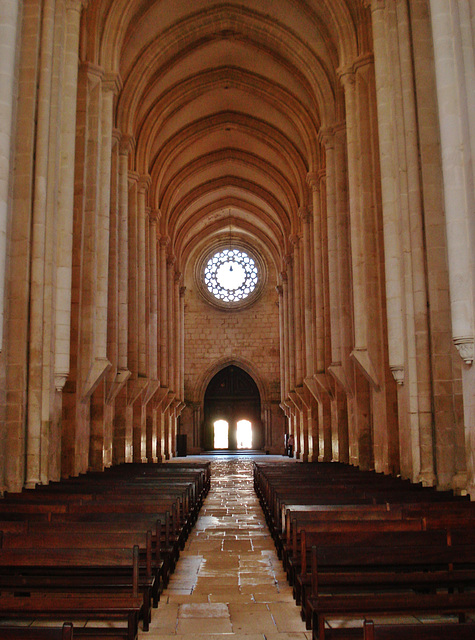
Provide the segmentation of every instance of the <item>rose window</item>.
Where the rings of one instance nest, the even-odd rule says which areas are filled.
[[[235,303],[246,299],[256,288],[259,278],[259,271],[254,259],[241,249],[235,248],[226,248],[214,254],[207,262],[204,271],[204,282],[208,290],[216,299],[225,303]]]

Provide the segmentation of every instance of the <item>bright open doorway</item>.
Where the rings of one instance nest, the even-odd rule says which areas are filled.
[[[228,422],[224,420],[219,420],[214,423],[214,449],[228,449],[229,445],[229,435]]]
[[[237,449],[252,449],[252,425],[250,421],[246,420],[240,420],[237,424]]]

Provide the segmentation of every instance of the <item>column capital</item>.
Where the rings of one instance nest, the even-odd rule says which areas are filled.
[[[65,9],[68,11],[74,11],[81,12],[82,10],[87,8],[89,0],[66,0],[65,3]]]
[[[113,147],[118,146],[120,151],[121,134],[119,130],[115,128],[113,128],[112,133],[112,141]]]
[[[179,271],[175,271],[174,280],[176,285],[181,285],[181,283],[183,279],[183,273]],[[176,257],[174,255],[174,262],[176,261]]]
[[[181,286],[180,289],[180,297],[184,297],[186,292],[186,286]]]
[[[352,88],[355,84],[355,73],[353,65],[341,68],[337,68],[337,74],[342,84],[345,89]]]
[[[298,212],[299,217],[302,221],[303,223],[308,224],[311,222],[313,215],[311,210],[309,206],[301,206],[303,207],[299,207]]]
[[[141,193],[147,193],[151,184],[151,180],[150,176],[145,174],[138,177],[138,191]]]
[[[111,92],[116,96],[122,89],[123,85],[121,77],[119,73],[115,72],[108,72],[103,75],[102,80],[102,87],[103,91],[107,91]]]
[[[167,257],[167,264],[170,268],[171,267],[175,264],[176,260],[176,256],[172,253],[170,253]]]
[[[312,171],[307,174],[306,179],[308,185],[309,185],[313,192],[317,192],[320,191],[320,180],[319,175],[316,171]]]
[[[386,9],[387,0],[364,0],[364,4],[366,7],[371,9],[372,13],[375,13],[382,10]]]
[[[289,239],[293,246],[298,248],[298,247],[300,240],[300,235],[298,234],[291,234],[289,237]]]
[[[283,296],[283,287],[282,285],[278,285],[275,287],[277,292],[280,298],[281,297]]]
[[[135,148],[135,138],[129,134],[121,134],[120,144],[119,151],[120,155],[129,155],[129,153],[133,152]]]
[[[280,275],[282,280],[283,285],[287,285],[288,283],[288,276],[286,271],[282,271]],[[285,261],[285,258],[284,259]]]
[[[166,248],[169,244],[170,243],[170,239],[169,236],[164,236],[163,234],[160,238],[160,244],[161,246]]]
[[[102,81],[104,74],[104,70],[103,68],[88,61],[81,62],[80,68],[81,72],[85,74],[90,85],[95,86]]]
[[[474,337],[463,337],[459,338],[455,337],[453,339],[454,344],[458,351],[463,361],[468,365],[472,365],[475,356],[475,352]]]
[[[400,365],[393,365],[395,366],[390,366],[390,369],[392,373],[394,379],[398,385],[402,386],[404,383],[405,375],[405,371],[404,366]]]
[[[148,208],[148,213],[150,222],[152,225],[156,225],[160,219],[161,215],[160,209],[156,209]]]
[[[334,148],[334,136],[335,132],[333,127],[321,127],[318,133],[318,140],[326,149],[330,149]]]
[[[128,173],[128,179],[129,183],[137,185],[139,180],[139,174],[135,171],[129,170]]]

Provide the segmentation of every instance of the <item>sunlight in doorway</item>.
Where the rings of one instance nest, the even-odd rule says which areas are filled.
[[[228,434],[228,422],[224,420],[219,420],[214,423],[214,449],[227,449],[229,445]]]
[[[252,425],[250,421],[246,420],[240,420],[237,424],[237,449],[248,449],[252,448]]]

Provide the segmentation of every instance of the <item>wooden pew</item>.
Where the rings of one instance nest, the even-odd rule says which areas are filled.
[[[311,585],[311,574],[310,570],[312,547],[340,546],[345,553],[347,548],[355,547],[357,554],[360,547],[391,549],[402,546],[411,548],[415,550],[425,547],[435,547],[444,548],[448,543],[448,535],[446,531],[402,531],[386,529],[382,530],[369,530],[359,529],[357,522],[350,534],[346,532],[308,532],[304,529],[301,534],[300,554],[290,562],[289,570],[292,574],[290,582],[297,605],[302,605],[302,615],[304,619],[306,595]]]
[[[150,530],[144,535],[142,531],[123,532],[117,533],[103,529],[99,532],[83,531],[55,531],[50,528],[43,532],[30,533],[21,536],[14,534],[4,533],[2,541],[2,549],[0,553],[0,564],[2,557],[2,551],[10,549],[23,549],[28,553],[37,556],[36,551],[42,549],[91,549],[91,554],[97,554],[97,550],[103,550],[105,554],[111,549],[131,549],[137,545],[139,549],[139,580],[142,574],[142,585],[148,585],[153,606],[157,607],[160,595],[163,565],[160,553],[160,545],[156,545],[152,550],[152,534]],[[0,584],[3,584],[1,574],[0,576]],[[145,602],[147,607],[148,596]],[[160,527],[159,522],[156,527]]]
[[[337,615],[353,615],[360,618],[372,615],[413,615],[429,613],[456,614],[462,622],[466,613],[475,610],[475,550],[471,544],[461,546],[441,548],[437,546],[416,548],[408,547],[326,547],[312,547],[312,592],[306,599],[307,626],[312,627],[314,640],[323,640],[325,636],[325,618]]]
[[[40,627],[36,626],[8,625],[0,625],[0,640],[73,640],[73,624],[69,622],[65,622],[62,626]]]
[[[0,599],[0,617],[9,620],[17,619],[24,621],[25,617],[47,619],[75,619],[88,620],[95,619],[117,621],[124,624],[123,629],[115,628],[113,638],[122,638],[126,640],[136,640],[138,633],[138,618],[142,605],[142,600],[141,596],[101,595],[75,595],[41,594],[27,597],[2,595]],[[101,630],[87,627],[88,637],[97,637],[101,635]]]
[[[2,596],[0,600],[0,617],[4,619],[32,617],[54,619],[58,617],[90,619],[111,619],[125,621],[127,625],[127,640],[133,640],[137,637],[139,613],[143,615],[145,631],[150,620],[150,598],[148,585],[141,581],[139,571],[139,551],[137,545],[132,549],[99,549],[39,549],[31,550],[13,549],[0,551],[0,575]]]
[[[368,620],[364,622],[364,640],[474,640],[475,636],[475,623],[448,623],[450,622],[415,624],[388,624],[384,623],[376,624],[372,621]]]

